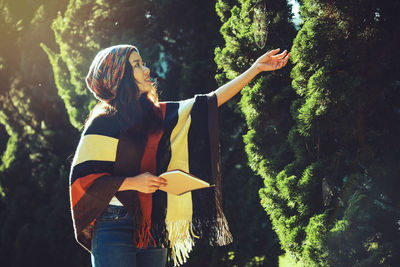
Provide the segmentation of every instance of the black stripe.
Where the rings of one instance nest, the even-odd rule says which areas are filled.
[[[191,112],[191,124],[189,129],[188,138],[189,160],[189,171],[194,175],[212,184],[214,183],[212,173],[210,153],[210,144],[208,124],[208,97],[205,95],[196,95],[194,105]],[[196,221],[201,218],[215,218],[216,213],[215,202],[215,197],[213,188],[197,190],[192,192],[193,210],[193,220]],[[201,229],[202,234],[206,234],[207,229]]]
[[[93,119],[93,120],[87,128],[83,134],[84,135],[92,134],[96,134],[110,137],[119,138],[120,132],[120,125],[118,121],[118,117],[115,115],[103,115]]]
[[[170,140],[171,134],[176,125],[178,121],[178,114],[179,104],[177,103],[171,102],[166,104],[165,118],[163,124],[163,135],[160,140],[159,143],[156,156],[156,176],[166,171],[170,162],[171,158],[171,147]],[[157,243],[161,244],[166,245],[167,237],[167,232],[165,227],[165,223],[167,202],[167,193],[158,190],[153,194],[152,213],[152,236],[156,239]]]
[[[178,115],[179,103],[167,103],[166,106],[165,118],[163,124],[163,135],[161,138],[158,146],[156,158],[157,162],[157,175],[158,175],[166,171],[170,162],[171,156],[171,146],[170,142],[171,134],[176,125],[178,121]]]
[[[86,249],[90,251],[90,242],[89,237],[93,233],[85,231],[90,227],[90,223],[102,213],[109,203],[111,199],[117,191],[121,185],[125,177],[121,176],[102,176],[95,180],[94,182],[88,189],[81,199],[77,202],[73,208],[73,214],[77,235],[78,240]]]
[[[108,173],[112,174],[114,169],[115,163],[116,162],[104,161],[96,161],[92,160],[94,161],[86,161],[79,164],[75,166],[71,169],[70,180],[70,185],[71,185],[79,178],[95,173]]]
[[[212,175],[214,182],[213,182],[216,186],[216,187],[220,186],[219,181],[220,183],[220,149],[219,136],[218,115],[218,111],[217,98],[215,94],[211,95],[213,96],[208,97],[208,127],[210,142],[210,156]]]
[[[118,143],[116,154],[116,162],[114,172],[115,175],[134,176],[140,174],[140,168],[141,162],[147,141],[147,137],[143,134],[138,132],[134,127],[130,127],[132,128],[127,128],[121,131],[120,137]]]
[[[214,93],[209,99],[208,104],[208,127],[210,139],[210,155],[211,161],[212,175],[214,179],[215,186],[214,191],[216,214],[215,222],[219,222],[216,224],[214,224],[210,227],[208,232],[207,232],[210,244],[221,244],[230,243],[232,239],[227,223],[226,219],[223,213],[222,206],[221,176],[220,171],[220,153],[218,121],[218,111],[217,98]]]

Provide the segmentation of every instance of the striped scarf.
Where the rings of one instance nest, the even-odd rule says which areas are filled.
[[[75,236],[78,242],[90,252],[91,247],[92,233],[95,221],[115,195],[134,217],[134,242],[137,247],[144,248],[151,243],[157,246],[172,247],[171,254],[176,266],[185,262],[194,244],[194,238],[204,238],[212,245],[225,245],[233,241],[222,210],[218,129],[218,113],[216,95],[198,95],[191,99],[177,102],[159,102],[163,118],[163,125],[161,130],[144,137],[131,129],[120,130],[117,118],[113,116],[102,116],[95,118],[83,133],[73,160],[70,177],[70,191],[72,214]],[[179,196],[175,196],[158,190],[152,194],[146,194],[134,190],[124,191],[117,191],[126,176],[134,176],[147,171],[156,175],[179,168],[217,186],[211,188],[196,190]]]

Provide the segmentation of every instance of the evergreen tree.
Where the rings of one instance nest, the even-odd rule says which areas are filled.
[[[293,122],[288,111],[291,103],[295,96],[289,85],[289,66],[286,69],[271,73],[265,74],[255,79],[242,90],[242,97],[240,101],[237,97],[226,104],[230,112],[243,112],[247,123],[247,128],[243,123],[243,118],[237,119],[230,124],[237,127],[230,127],[238,130],[234,133],[239,136],[245,134],[244,138],[249,165],[256,175],[266,178],[267,172],[284,166],[280,156],[289,155],[288,146],[281,146]],[[216,49],[215,54],[216,63],[223,72],[217,75],[217,79],[222,83],[235,77],[247,69],[257,58],[268,50],[276,47],[289,48],[295,33],[294,27],[290,22],[291,15],[286,1],[243,1],[217,1],[217,7],[218,13],[223,23],[221,31],[225,41],[225,47]],[[248,265],[278,266],[279,244],[271,230],[269,221],[266,217],[258,215],[258,210],[252,207],[247,216],[252,219],[256,219],[256,223],[242,230],[243,246],[244,251],[257,248],[258,255],[265,255],[259,261],[249,262]],[[247,173],[247,175],[238,177],[239,184],[250,183],[249,190],[237,192],[240,202],[236,205],[258,206],[260,201],[256,190],[263,185],[254,174]],[[257,240],[254,247],[245,247],[246,239]],[[257,214],[253,218],[251,214]]]
[[[0,124],[0,154],[1,156],[6,149],[6,147],[7,141],[9,137],[6,130],[4,125],[2,124]],[[2,162],[0,157],[0,166]]]
[[[74,136],[74,131],[69,125],[65,110],[57,95],[46,55],[39,46],[39,42],[45,40],[52,42],[49,26],[58,10],[63,8],[61,2],[44,5],[44,1],[0,1],[1,18],[0,29],[2,36],[0,56],[1,60],[0,77],[1,82],[0,95],[0,123],[5,126],[8,138],[6,150],[2,154],[2,162],[0,168],[0,185],[1,189],[0,210],[0,260],[3,266],[46,265],[71,266],[71,256],[74,252],[72,247],[65,248],[65,243],[72,239],[67,230],[71,226],[66,222],[69,218],[68,195],[65,191],[67,184],[64,178],[69,168],[65,160],[72,148],[68,140]],[[59,251],[63,251],[63,255],[59,255]]]
[[[178,0],[165,0],[159,1],[149,6],[150,23],[145,35],[150,35],[159,42],[162,47],[162,58],[164,69],[164,74],[159,76],[161,93],[161,99],[166,100],[173,100],[189,98],[196,94],[207,93],[215,89],[217,85],[213,77],[215,74],[216,66],[213,57],[214,49],[220,41],[219,31],[220,23],[215,11],[215,1],[211,0],[194,0],[190,1]]]
[[[144,36],[147,22],[145,7],[148,1],[130,1],[124,0],[116,1],[70,0],[65,15],[59,14],[52,26],[58,46],[58,53],[43,44],[42,46],[48,55],[53,68],[56,85],[60,96],[63,100],[67,109],[71,123],[75,127],[80,129],[90,110],[97,102],[86,87],[85,78],[92,60],[98,51],[109,46],[124,43],[133,44],[140,48],[143,57],[153,61],[158,54],[157,45],[152,45],[154,41]]]
[[[398,14],[400,6],[399,1],[329,1],[303,0],[301,12],[304,23],[294,42],[292,57],[295,66],[292,71],[293,86],[298,96],[293,96],[284,79],[272,86],[275,77],[286,73],[271,74],[262,79],[257,80],[243,92],[241,103],[249,128],[245,141],[250,164],[255,171],[263,177],[265,185],[260,191],[263,205],[270,217],[283,249],[298,261],[298,265],[313,266],[395,266],[399,261],[399,236],[398,225],[400,198],[396,191],[399,185],[398,155],[400,147],[396,139],[400,133],[399,92],[399,38],[397,34],[400,26]],[[243,34],[251,27],[238,19],[243,15],[239,9],[235,11],[238,22],[226,30],[232,49],[226,51],[225,56],[234,54],[225,60],[225,72],[228,76],[240,57],[246,58],[250,51],[242,52],[244,40],[251,39]],[[281,36],[288,32],[276,27],[275,34]],[[285,18],[282,13],[273,12],[277,18]],[[288,46],[287,41],[274,46]],[[267,3],[267,8],[272,9],[272,1]],[[289,107],[292,118],[288,117]],[[274,32],[270,27],[269,34]]]
[[[207,93],[216,87],[215,80],[208,78],[214,76],[215,68],[211,55],[219,34],[215,29],[218,25],[218,21],[214,11],[213,1],[194,1],[190,3],[181,0],[149,1],[129,1],[125,0],[115,1],[107,1],[79,0],[69,2],[68,8],[64,15],[60,15],[53,23],[53,27],[59,47],[57,52],[43,45],[49,57],[52,64],[59,94],[63,99],[69,114],[71,123],[79,129],[96,101],[87,89],[84,78],[89,68],[91,61],[99,50],[109,46],[124,43],[135,45],[144,59],[149,62],[153,76],[158,78],[159,89],[162,100],[173,100],[191,97],[197,93]]]
[[[304,202],[309,211],[308,220],[303,237],[306,244],[298,253],[298,257],[306,263],[330,265],[373,266],[381,265],[394,267],[399,261],[399,234],[397,222],[400,211],[400,198],[393,190],[400,185],[397,178],[400,170],[396,160],[400,147],[396,139],[400,132],[398,107],[400,98],[398,82],[400,76],[398,47],[400,40],[396,33],[400,31],[398,14],[400,7],[399,1],[303,1],[302,15],[305,22],[296,39],[293,49],[293,59],[296,65],[292,72],[294,88],[302,98],[297,111],[292,113],[297,120],[296,139],[299,145],[303,142],[303,165],[297,165],[296,169],[303,170],[302,184],[309,184],[316,191],[322,192],[323,201],[316,200]],[[298,174],[292,171],[286,173],[287,177]]]

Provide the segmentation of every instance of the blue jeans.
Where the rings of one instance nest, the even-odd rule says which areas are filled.
[[[166,265],[167,257],[167,248],[161,248],[149,247],[146,249],[136,248],[133,239],[133,218],[124,207],[110,205],[96,220],[93,234],[91,259],[93,267],[163,267]]]

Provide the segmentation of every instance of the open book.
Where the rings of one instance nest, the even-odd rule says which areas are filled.
[[[164,187],[160,187],[159,189],[168,193],[173,194],[178,196],[188,192],[194,190],[211,187],[216,185],[210,185],[209,183],[202,180],[194,176],[193,175],[177,169],[178,170],[173,170],[162,173],[159,177],[162,177],[168,181],[168,185]]]

